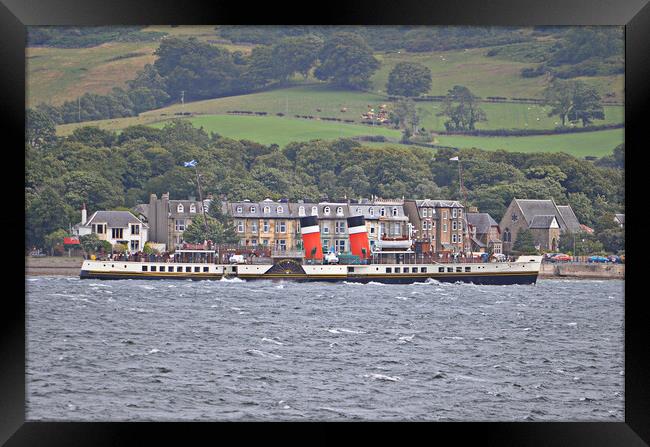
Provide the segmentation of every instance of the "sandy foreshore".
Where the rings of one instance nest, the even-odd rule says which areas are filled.
[[[84,258],[76,257],[53,257],[49,256],[40,258],[30,257],[29,256],[25,258],[25,276],[78,276]]]

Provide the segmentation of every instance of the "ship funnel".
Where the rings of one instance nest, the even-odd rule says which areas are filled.
[[[320,230],[317,216],[308,216],[300,218],[301,231],[304,249],[305,251],[305,259],[312,259],[321,260],[323,259],[322,246],[320,234]]]
[[[362,216],[355,216],[347,218],[348,229],[349,229],[350,250],[353,255],[358,256],[362,259],[366,259],[370,258],[370,249],[368,235],[365,223],[365,218]]]

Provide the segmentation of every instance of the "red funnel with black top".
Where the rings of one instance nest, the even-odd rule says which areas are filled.
[[[355,216],[347,218],[347,220],[350,244],[350,250],[352,254],[358,256],[362,259],[366,259],[370,258],[370,248],[367,230],[365,223],[365,218],[362,216]]]
[[[320,230],[317,216],[307,216],[300,218],[301,232],[305,254],[305,259],[312,259],[321,260],[323,259],[322,246],[320,234]]]

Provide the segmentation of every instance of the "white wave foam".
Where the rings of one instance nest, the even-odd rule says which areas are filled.
[[[359,282],[355,282],[343,281],[343,284],[350,285],[361,286],[365,284]],[[369,282],[368,284],[370,284]]]
[[[154,348],[149,351],[148,352],[146,355],[154,354],[160,352],[162,352],[158,349]]]
[[[327,329],[328,332],[336,334],[341,333],[360,334],[364,334],[367,332],[353,330],[344,328],[330,328],[332,329]]]
[[[399,340],[405,342],[411,342],[413,339],[415,335],[416,334],[413,334],[409,336],[405,336],[399,337]]]
[[[386,381],[396,382],[402,380],[400,377],[396,376],[392,377],[387,375],[379,374],[372,374],[368,375],[365,375],[362,377],[371,378],[375,380]]]
[[[577,323],[575,322],[571,322],[566,324],[569,326],[577,326]]]
[[[373,281],[371,281],[367,283],[367,285],[384,286],[385,284]]]
[[[263,336],[262,341],[264,341],[272,343],[279,345],[283,345],[284,344],[276,340],[264,337]]]
[[[237,277],[230,278],[226,277],[221,277],[220,282],[240,283],[244,283],[246,281],[242,279]]]
[[[408,297],[398,296],[397,296],[395,298],[400,300],[404,300],[403,301],[410,299]]]

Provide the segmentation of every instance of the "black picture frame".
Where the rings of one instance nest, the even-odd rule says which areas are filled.
[[[10,160],[4,170],[10,198],[16,202],[5,214],[5,224],[15,229],[24,228],[24,214],[19,212],[24,194],[17,191],[22,181],[19,166],[25,167],[23,153],[19,150],[24,132],[26,25],[241,24],[345,24],[500,25],[509,26],[556,25],[624,25],[626,46],[625,90],[626,196],[641,188],[644,142],[643,112],[650,101],[650,6],[647,0],[511,0],[436,2],[399,1],[382,3],[377,1],[329,2],[311,5],[271,2],[253,5],[240,2],[148,1],[0,0],[0,73],[3,87],[0,99],[3,128],[3,155]],[[640,228],[642,204],[626,208],[627,220],[626,230],[627,262],[625,309],[625,423],[445,423],[417,424],[420,434],[426,434],[427,440],[437,442],[446,434],[463,443],[473,438],[484,445],[583,445],[598,446],[647,445],[650,441],[650,391],[648,357],[650,315],[642,292],[632,293],[635,283],[641,281],[641,249],[631,243],[643,240]],[[12,292],[5,285],[0,313],[0,441],[9,445],[105,445],[148,444],[155,438],[173,439],[172,435],[189,436],[206,435],[214,441],[223,440],[225,426],[248,438],[253,433],[265,435],[275,424],[257,424],[252,431],[247,424],[139,423],[57,423],[25,422],[25,283],[19,279],[19,263],[14,260],[3,269],[5,284],[13,283]],[[303,439],[326,440],[331,426],[300,424],[309,431]],[[411,432],[413,428],[395,424],[372,424],[371,431],[381,436],[399,427]]]

